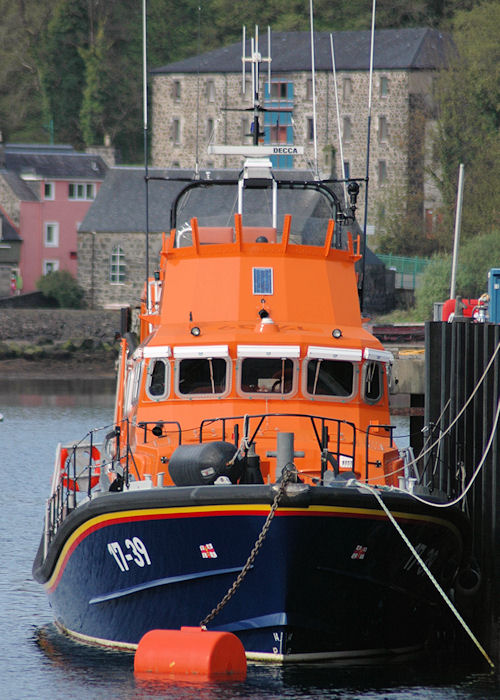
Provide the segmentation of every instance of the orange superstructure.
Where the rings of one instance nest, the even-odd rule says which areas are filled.
[[[336,241],[334,218],[325,219],[320,245],[305,244],[307,234],[297,232],[293,216],[284,211],[281,226],[245,226],[243,213],[232,214],[232,226],[203,226],[203,215],[192,217],[182,230],[175,228],[164,237],[159,269],[149,286],[149,311],[143,299],[139,345],[127,351],[125,391],[116,422],[127,421],[129,446],[133,454],[136,478],[150,477],[172,483],[168,463],[179,444],[186,445],[209,441],[227,441],[259,455],[261,479],[272,482],[279,476],[276,453],[277,433],[292,433],[296,467],[301,479],[320,484],[326,471],[383,484],[395,484],[402,465],[389,428],[388,369],[392,357],[363,326],[358,298],[355,264],[360,257],[358,244],[347,231]]]

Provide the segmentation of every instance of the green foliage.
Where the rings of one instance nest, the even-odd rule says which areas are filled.
[[[0,129],[8,140],[45,141],[49,139],[49,124],[53,124],[54,141],[70,143],[77,147],[101,142],[106,133],[121,151],[124,162],[142,162],[142,3],[137,0],[55,0],[51,4],[34,0],[0,0]],[[198,0],[148,0],[148,64],[155,67],[240,40],[242,23],[251,31],[257,23],[263,33],[268,24],[275,31],[309,30],[309,4],[302,0]],[[479,6],[477,0],[402,0],[377,0],[377,28],[412,26],[444,26],[457,10]],[[314,0],[315,29],[324,31],[370,29],[372,2],[361,0]],[[487,102],[494,106],[494,86],[481,79],[477,86],[477,93],[488,92]],[[489,42],[481,52],[480,64],[488,46],[492,53],[489,65],[494,65],[495,49]],[[450,167],[454,170],[456,157]]]
[[[500,245],[500,229],[492,233],[475,236],[461,246],[459,252],[456,279],[456,294],[465,298],[477,298],[487,291],[487,281],[488,271],[494,266]],[[432,318],[433,303],[444,301],[449,298],[450,292],[452,261],[452,256],[442,254],[434,257],[423,272],[420,286],[416,289],[416,307],[418,314],[424,318]]]
[[[36,283],[37,288],[42,292],[45,297],[55,300],[59,307],[68,308],[82,308],[83,304],[84,290],[78,284],[69,271],[63,270],[57,270],[39,278]]]
[[[482,3],[469,12],[458,12],[454,22],[454,38],[457,49],[456,55],[451,58],[449,66],[439,77],[436,91],[439,107],[439,116],[436,149],[440,172],[436,176],[444,202],[442,231],[442,246],[451,249],[459,164],[463,162],[465,175],[462,226],[462,237],[466,239],[480,232],[484,233],[498,229],[500,222],[500,46],[498,39],[498,29],[500,25],[500,4],[495,1]]]

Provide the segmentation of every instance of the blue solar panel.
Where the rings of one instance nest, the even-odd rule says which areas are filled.
[[[273,294],[273,268],[253,268],[253,294],[269,295]]]

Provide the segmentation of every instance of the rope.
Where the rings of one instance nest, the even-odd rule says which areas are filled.
[[[492,428],[490,434],[489,438],[483,453],[479,462],[473,473],[471,478],[468,484],[460,495],[453,500],[446,503],[436,503],[430,502],[422,498],[415,494],[410,494],[414,499],[427,505],[430,505],[437,508],[447,508],[456,505],[465,497],[472,486],[479,473],[482,468],[487,457],[493,441],[496,431],[500,416],[500,401],[499,399],[497,406]]]
[[[268,515],[260,533],[248,558],[240,573],[221,600],[203,620],[199,624],[202,629],[206,629],[206,625],[213,620],[232,597],[246,576],[252,565],[264,541],[269,529],[280,501],[285,491],[286,486],[297,473],[296,466],[289,462],[284,468],[282,472],[282,479]]]
[[[357,482],[357,486],[368,490],[376,499],[401,537],[433,584],[466,632],[492,669],[495,668],[494,664],[467,624],[444,591],[427,566],[419,554],[405,534],[390,511],[385,504],[377,491],[372,487],[361,482]]]

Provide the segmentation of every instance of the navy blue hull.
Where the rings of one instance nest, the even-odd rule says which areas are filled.
[[[231,599],[208,625],[208,629],[227,630],[238,634],[250,656],[280,660],[342,655],[367,655],[423,645],[438,623],[443,603],[396,530],[371,496],[349,488],[304,488],[302,493],[279,508],[253,565]],[[243,567],[262,528],[274,494],[269,486],[166,489],[104,496],[76,509],[65,521],[43,561],[40,552],[34,566],[35,577],[45,584],[59,626],[88,641],[133,647],[149,629],[199,625],[223,597]],[[458,512],[444,518],[428,507],[415,505],[408,497],[384,497],[414,545],[445,589],[449,588],[463,556],[465,528]]]

